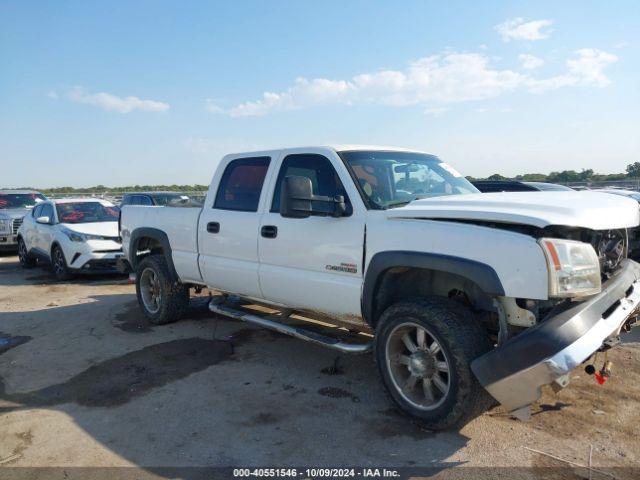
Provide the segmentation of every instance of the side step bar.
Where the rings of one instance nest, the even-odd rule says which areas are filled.
[[[337,350],[343,353],[356,354],[362,354],[370,352],[374,343],[371,341],[361,344],[347,343],[340,340],[298,327],[284,324],[223,305],[212,303],[209,304],[209,311],[253,324],[307,341]]]

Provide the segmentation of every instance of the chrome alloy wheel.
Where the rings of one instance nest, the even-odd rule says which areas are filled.
[[[160,282],[158,277],[154,270],[150,268],[143,269],[140,279],[140,290],[143,303],[149,313],[154,314],[160,310],[162,297]]]
[[[433,334],[423,326],[412,322],[408,322],[397,325],[387,338],[386,347],[387,368],[393,383],[399,394],[408,402],[420,410],[433,410],[440,406],[444,401],[450,389],[450,363],[441,345]]]

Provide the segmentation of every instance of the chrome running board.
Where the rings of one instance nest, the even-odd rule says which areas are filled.
[[[371,341],[362,344],[356,343],[347,343],[335,338],[327,336],[308,330],[302,328],[281,323],[236,309],[225,305],[217,304],[212,301],[209,304],[209,310],[212,312],[250,323],[297,338],[337,350],[343,353],[354,354],[363,354],[372,351],[373,342]]]

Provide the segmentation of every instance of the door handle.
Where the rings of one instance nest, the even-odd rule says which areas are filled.
[[[219,222],[210,222],[208,223],[207,224],[207,232],[210,233],[216,234],[219,233],[220,229],[220,225]]]
[[[277,236],[277,227],[272,225],[266,225],[262,227],[261,228],[261,236],[265,238],[276,238]]]

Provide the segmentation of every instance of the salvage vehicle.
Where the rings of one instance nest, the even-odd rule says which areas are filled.
[[[339,146],[284,149],[224,156],[213,176],[203,208],[174,209],[124,206],[121,221],[124,256],[135,273],[138,304],[151,323],[164,324],[179,319],[187,307],[191,288],[217,290],[208,307],[211,311],[348,353],[373,352],[383,384],[397,406],[433,430],[460,426],[498,402],[519,418],[526,418],[545,385],[567,386],[570,371],[597,352],[615,346],[619,334],[634,325],[640,300],[640,265],[626,258],[628,229],[640,224],[638,204],[628,199],[590,192],[480,193],[461,174],[435,156],[417,151],[376,147]],[[318,332],[318,323],[305,327],[300,317],[339,327]],[[362,333],[344,336],[345,331]]]
[[[46,197],[39,192],[31,190],[0,189],[0,250],[13,250],[17,249],[17,233],[25,215],[29,213],[34,206],[39,202],[46,200]]]
[[[62,280],[70,279],[75,273],[102,273],[116,271],[115,267],[118,257],[122,256],[121,240],[118,233],[118,224],[119,210],[112,202],[96,199],[71,199],[50,200],[39,203],[24,220],[17,233],[19,263],[25,268],[35,267],[38,261],[49,263],[56,278]]]
[[[511,180],[475,180],[471,182],[477,189],[484,193],[501,192],[514,192],[537,191],[572,191],[573,189],[567,186],[552,183],[542,182],[534,182]]]

